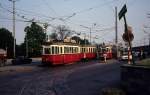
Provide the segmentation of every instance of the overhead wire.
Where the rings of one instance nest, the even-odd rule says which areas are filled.
[[[42,1],[47,7],[48,8],[52,11],[57,15],[59,15],[57,13],[46,0],[42,0]]]
[[[111,3],[118,1],[119,0],[111,0],[113,1],[106,2],[102,4],[99,4],[95,6],[85,9],[81,10],[82,11],[77,11],[72,13],[73,16],[72,17],[79,14],[90,11],[96,8],[102,7]],[[74,14],[76,15],[73,15]]]
[[[101,5],[93,7],[83,10],[84,11],[79,11],[75,13],[74,13],[70,16],[69,16],[65,19],[61,18],[57,18],[59,20],[65,23],[66,25],[66,20],[67,20],[72,17],[76,15],[77,14],[78,14],[88,11],[93,10],[95,8],[101,7],[99,6]],[[55,18],[57,17],[53,17],[47,16],[33,12],[30,11],[29,13],[29,10],[28,13],[35,14],[46,17],[46,18],[57,19]],[[17,13],[16,15],[20,17],[29,21],[29,19],[28,18],[24,18],[26,17]],[[17,8],[16,10],[20,10],[24,12],[27,12],[28,11],[23,10]],[[16,20],[25,22],[25,20],[16,19]],[[11,13],[13,12],[5,8],[4,9],[6,10]],[[42,22],[38,21],[35,22],[41,23],[44,24]],[[99,31],[103,31],[105,30],[101,30]],[[107,4],[106,2],[104,5]],[[111,1],[113,2],[114,0]],[[51,23],[50,25],[52,26]],[[9,20],[11,20],[10,18]],[[44,0],[44,1],[45,1],[46,0]],[[109,3],[110,3],[110,2],[109,1]],[[24,15],[25,15],[25,14],[24,13]],[[31,19],[30,18],[30,20],[31,20]],[[68,25],[67,24],[67,26],[68,26]]]
[[[56,19],[56,17],[53,17],[49,16],[39,13],[31,11],[23,10],[25,9],[15,8],[16,10],[16,12],[18,15],[21,14],[28,16],[34,16],[39,18],[43,18],[47,19],[46,22],[47,20],[52,21]],[[12,11],[9,11],[11,10],[4,7],[1,5],[2,8],[7,11],[12,13]],[[7,7],[10,8],[12,9],[12,7]]]

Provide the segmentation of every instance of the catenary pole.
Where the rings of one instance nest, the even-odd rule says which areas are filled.
[[[115,31],[116,31],[115,35],[116,33],[115,37],[116,39],[115,38],[116,48],[116,56],[118,60],[118,29],[117,16],[117,7],[115,7]]]
[[[15,4],[16,0],[8,0],[11,1],[13,4],[13,35],[14,39],[13,50],[13,56],[15,59],[16,55],[16,43],[15,30],[16,32],[15,27],[15,12],[16,14],[15,9]]]

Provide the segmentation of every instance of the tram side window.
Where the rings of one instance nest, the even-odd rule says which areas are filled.
[[[79,48],[75,47],[75,53],[78,53],[78,49]]]
[[[53,47],[56,48],[54,50],[54,54],[57,54],[57,47]]]
[[[66,47],[66,53],[69,53],[69,47]]]
[[[69,47],[64,47],[64,53],[69,53]]]
[[[71,53],[73,53],[73,47],[71,47]]]
[[[70,53],[72,53],[72,47],[70,47]]]
[[[59,54],[59,47],[57,47],[57,54]]]
[[[66,53],[66,47],[64,47],[64,53]]]
[[[86,51],[84,52],[88,53],[88,48],[85,48]]]
[[[83,49],[83,53],[85,53],[85,48],[81,48]]]
[[[50,48],[44,48],[44,54],[50,54]]]
[[[79,50],[79,49],[77,46],[76,51],[77,54]]]
[[[52,45],[52,54],[54,54],[54,47]]]
[[[95,53],[96,52],[96,48],[95,47],[93,52]]]
[[[57,47],[55,47],[55,54],[57,54],[58,50],[57,52]]]
[[[69,53],[71,53],[71,47],[69,47]]]
[[[56,46],[55,49],[55,54],[59,54],[59,47]]]
[[[85,53],[85,48],[83,48],[83,53]]]
[[[71,51],[71,47],[68,47],[68,53],[72,52]]]
[[[72,53],[75,53],[75,47],[72,47]]]
[[[60,47],[60,54],[62,54],[62,47]]]

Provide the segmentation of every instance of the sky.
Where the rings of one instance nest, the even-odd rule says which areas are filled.
[[[77,32],[78,33],[82,32],[81,33],[81,37],[82,39],[85,34],[89,40],[90,30],[91,27],[91,38],[92,42],[100,43],[104,42],[109,43],[114,43],[115,41],[115,7],[117,7],[117,12],[119,12],[125,3],[127,7],[126,19],[128,25],[132,27],[134,38],[132,42],[133,46],[149,45],[148,36],[148,32],[150,35],[150,28],[143,28],[146,27],[150,27],[150,0],[16,0],[16,4],[15,2],[16,8],[16,40],[17,44],[19,44],[23,43],[25,34],[24,29],[25,27],[30,25],[32,23],[28,22],[24,22],[34,19],[36,21],[41,22],[39,25],[44,26],[41,23],[47,23],[52,25],[48,27],[47,32],[48,35],[52,33],[52,29],[56,26],[60,25],[64,25]],[[5,28],[12,32],[12,2],[8,0],[0,0],[0,28],[4,27]],[[124,43],[123,39],[122,41],[122,36],[124,32],[124,21],[123,19],[119,20],[118,18],[118,41]],[[144,29],[147,33],[143,32]]]

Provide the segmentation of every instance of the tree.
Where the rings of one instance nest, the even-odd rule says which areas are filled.
[[[26,32],[25,40],[24,44],[25,43],[27,42],[28,46],[28,50],[29,56],[37,56],[41,55],[42,45],[42,43],[45,41],[46,37],[46,33],[45,35],[44,30],[41,26],[34,22],[32,22],[31,26],[29,26],[25,27],[24,31]]]
[[[50,36],[51,39],[56,40],[57,40],[58,35],[56,34],[58,33],[52,33]]]
[[[14,56],[13,55],[13,45],[14,41],[13,43],[14,39],[11,32],[5,28],[0,28],[0,48],[1,48],[6,50],[7,48],[8,53],[7,51],[7,56],[10,57]]]
[[[16,51],[17,49],[16,54],[18,56],[25,56],[26,54],[26,47],[25,43],[21,43],[20,45],[16,45]]]
[[[71,39],[75,40],[78,44],[85,45],[89,45],[90,44],[88,40],[87,39],[83,39],[83,41],[80,37],[76,36],[73,36]]]
[[[56,33],[58,35],[57,38],[59,40],[63,40],[68,37],[72,35],[72,31],[67,27],[64,25],[60,25],[58,26],[53,30],[55,34]]]
[[[81,38],[77,36],[73,36],[71,39],[76,41],[76,42],[80,44],[82,40]]]

